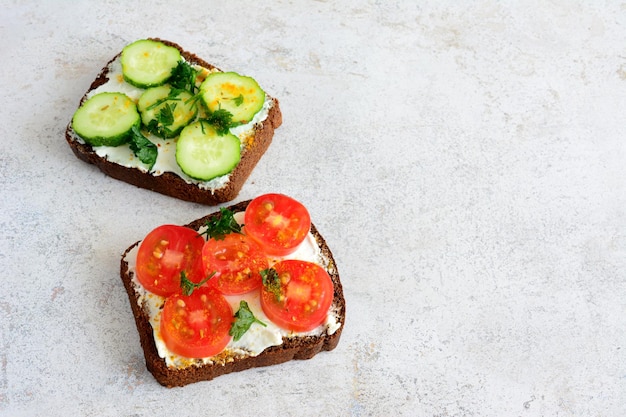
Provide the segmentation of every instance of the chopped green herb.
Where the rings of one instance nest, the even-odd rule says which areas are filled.
[[[146,110],[150,110],[157,107],[162,104],[168,101],[180,101],[182,100],[178,97],[184,90],[179,89],[171,88],[167,96],[160,99],[155,102],[146,108]]]
[[[207,229],[200,235],[206,235],[206,239],[213,238],[217,240],[222,240],[224,236],[230,233],[241,233],[241,227],[234,218],[234,214],[230,209],[224,208],[220,208],[220,216],[217,216],[207,221],[205,225]]]
[[[171,136],[172,131],[168,128],[174,123],[174,111],[176,107],[177,103],[164,102],[165,104],[159,111],[155,116],[155,118],[151,120],[146,127],[149,131],[155,135],[162,137],[166,137]]]
[[[250,309],[245,299],[240,301],[240,306],[237,312],[234,314],[235,320],[232,325],[229,334],[233,337],[234,341],[238,341],[249,329],[253,323],[257,323],[265,327],[266,327],[266,324],[256,318]]]
[[[143,135],[138,126],[133,126],[131,130],[131,138],[129,144],[130,148],[140,161],[148,165],[150,171],[155,163],[157,158],[158,152],[157,146]]]
[[[197,101],[202,98],[202,93],[198,93],[196,94],[184,101],[185,104],[191,103],[192,106],[196,105]]]
[[[182,89],[190,92],[194,95],[196,88],[196,79],[199,71],[193,68],[190,64],[185,61],[181,60],[172,72],[172,74],[168,82],[173,88]]]
[[[176,103],[171,104],[167,102],[160,110],[157,118],[162,125],[168,126],[174,123],[174,111],[176,107]]]
[[[181,273],[181,279],[180,284],[182,291],[185,296],[190,296],[194,290],[200,287],[216,274],[216,272],[211,273],[210,275],[200,282],[196,284],[189,280],[186,275],[184,269]]]
[[[230,99],[233,100],[236,106],[238,107],[243,103],[244,99],[243,95],[241,94],[237,97]]]
[[[210,113],[203,121],[205,121],[213,126],[219,135],[224,135],[228,133],[230,128],[236,126],[232,121],[232,114],[226,110],[220,108],[215,111]]]
[[[262,278],[262,283],[265,288],[270,292],[274,294],[277,300],[280,301],[282,294],[282,287],[281,283],[280,278],[276,270],[271,268],[259,271]]]

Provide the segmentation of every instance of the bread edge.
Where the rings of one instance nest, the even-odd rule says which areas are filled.
[[[187,183],[184,179],[173,173],[166,172],[158,176],[145,173],[138,169],[125,167],[98,156],[90,145],[80,143],[72,139],[74,134],[70,120],[65,132],[65,138],[76,157],[83,161],[94,165],[107,175],[118,180],[165,195],[187,201],[207,205],[216,205],[231,201],[236,198],[244,184],[259,161],[271,144],[275,131],[282,123],[282,114],[278,99],[270,97],[274,105],[269,109],[268,116],[263,122],[256,125],[253,144],[242,155],[240,162],[230,174],[229,180],[223,187],[213,190],[202,189],[195,184]],[[186,60],[209,69],[218,68],[194,54],[185,50],[179,45],[173,42],[157,38],[150,38],[164,43],[178,49]],[[86,100],[88,93],[108,81],[108,65],[120,56],[121,51],[109,61],[97,76],[79,102],[79,106]]]
[[[130,246],[122,255],[121,260],[120,275],[128,296],[143,350],[147,369],[151,372],[156,380],[162,385],[169,388],[182,386],[197,382],[211,380],[219,376],[252,368],[276,365],[293,360],[301,360],[310,359],[320,352],[333,350],[338,344],[345,322],[345,300],[337,266],[331,252],[324,239],[312,223],[311,230],[324,256],[329,262],[328,272],[334,285],[334,295],[331,307],[335,309],[340,320],[340,326],[333,334],[329,335],[325,333],[319,336],[309,336],[289,339],[283,337],[283,344],[268,348],[258,355],[253,357],[236,357],[224,364],[217,363],[200,366],[193,366],[182,369],[168,368],[164,359],[159,357],[148,315],[137,302],[139,296],[132,285],[132,276],[129,272],[127,263],[124,259],[127,253],[140,243],[139,241]],[[210,218],[221,216],[220,212],[215,212],[185,225],[197,231]],[[234,212],[244,211],[251,199],[227,207]]]

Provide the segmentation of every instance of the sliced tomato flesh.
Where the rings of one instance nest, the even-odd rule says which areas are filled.
[[[276,256],[284,256],[294,252],[306,237],[310,229],[311,224],[309,212],[299,201],[282,194],[265,194],[252,200],[247,207],[244,216],[244,223],[245,233],[257,240],[268,254]]]
[[[263,285],[261,292],[261,305],[264,312],[272,322],[283,328],[294,331],[303,332],[312,330],[324,322],[326,318],[334,296],[334,289],[332,281],[325,269],[314,263],[298,260],[284,260],[279,262],[272,267],[277,273],[280,280],[280,289],[278,293]]]
[[[137,256],[136,271],[137,279],[147,290],[158,295],[167,296],[180,292],[180,276],[183,271],[189,280],[197,283],[203,279],[203,272],[201,263],[199,262],[204,240],[196,231],[186,227],[174,225],[162,225],[153,230],[144,238],[139,247]]]
[[[233,311],[227,300],[218,291],[206,286],[195,290],[191,295],[187,296],[180,294],[176,294],[167,298],[164,305],[161,317],[160,332],[164,342],[169,350],[178,355],[190,358],[206,358],[220,353],[227,345],[231,339],[229,333],[233,319]]]
[[[209,275],[215,272],[215,276],[210,280],[211,284],[222,293],[228,295],[235,295],[249,292],[260,287],[262,282],[260,271],[268,268],[268,259],[258,243],[249,237],[239,233],[230,233],[219,239],[210,238],[205,244],[202,250],[202,260],[204,267],[205,275]]]

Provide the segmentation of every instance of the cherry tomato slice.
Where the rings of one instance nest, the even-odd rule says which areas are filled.
[[[136,272],[138,281],[149,291],[158,295],[167,296],[180,292],[180,275],[183,270],[189,280],[196,283],[203,279],[203,272],[200,257],[204,240],[196,231],[182,226],[170,225],[164,225],[158,227],[149,233],[140,244],[138,251]]]
[[[270,320],[280,327],[290,330],[301,332],[310,331],[324,322],[334,296],[334,290],[332,281],[326,270],[314,263],[298,260],[283,260],[272,267],[277,273],[280,280],[280,293],[276,294],[263,285],[261,293],[261,305],[264,312]]]
[[[210,283],[223,294],[230,295],[242,294],[253,290],[261,286],[262,282],[260,271],[268,268],[268,260],[258,243],[248,236],[238,233],[229,233],[219,240],[212,238],[205,243],[202,252],[202,260],[206,277],[216,271],[215,277],[211,278]]]
[[[288,196],[280,194],[265,194],[254,199],[249,203],[244,216],[244,225],[245,233],[257,240],[268,254],[278,256],[284,256],[294,252],[309,232],[311,223],[308,211],[301,203]]]
[[[164,342],[170,351],[178,355],[190,358],[204,358],[218,354],[224,349],[231,339],[229,333],[233,320],[233,311],[227,300],[215,290],[206,286],[197,289],[189,296],[178,294],[168,297],[165,302],[161,316],[160,331]]]

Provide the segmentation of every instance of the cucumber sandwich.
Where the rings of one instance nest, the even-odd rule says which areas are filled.
[[[77,157],[96,166],[107,175],[134,185],[187,201],[210,205],[216,205],[234,199],[253,169],[272,141],[274,130],[282,124],[282,116],[277,99],[269,96],[253,78],[233,72],[224,72],[174,43],[158,39],[142,39],[129,44],[102,69],[83,97],[66,130],[66,140]]]

